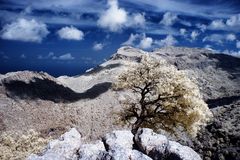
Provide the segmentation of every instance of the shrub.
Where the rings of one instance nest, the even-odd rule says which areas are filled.
[[[40,134],[32,130],[31,130],[24,135],[20,135],[15,133],[14,134],[4,133],[0,136],[0,159],[3,160],[9,160],[24,159],[32,153],[38,153],[45,147],[49,140],[50,139],[46,139],[40,136]]]

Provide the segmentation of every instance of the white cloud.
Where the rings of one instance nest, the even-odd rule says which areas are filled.
[[[20,57],[22,59],[26,59],[26,55],[25,54],[21,54]]]
[[[201,34],[197,31],[195,30],[193,31],[192,31],[191,35],[190,35],[192,40],[196,40],[196,38]]]
[[[45,56],[39,55],[38,55],[37,59],[45,59],[60,60],[71,60],[76,59],[70,54],[72,53],[68,53],[58,56],[54,56],[56,55],[52,52],[49,52],[49,54]]]
[[[237,41],[236,44],[236,48],[240,49],[240,41]]]
[[[108,2],[109,8],[104,12],[103,13],[100,17],[97,23],[98,23],[99,26],[103,28],[106,28],[113,32],[116,32],[122,29],[127,21],[127,15],[128,13],[123,9],[118,7],[118,1],[116,0],[108,0]]]
[[[220,28],[220,30],[225,28],[226,27],[225,24],[222,19],[218,19],[220,20],[214,20],[210,23],[209,28],[215,30],[219,30]]]
[[[240,57],[240,51],[228,50],[229,49],[222,51],[224,54],[232,55],[233,56]]]
[[[196,27],[202,31],[204,33],[206,31],[207,27],[205,24],[201,24],[199,23],[195,25],[197,26]]]
[[[104,45],[101,43],[95,43],[93,46],[93,50],[98,51],[103,49]]]
[[[147,37],[146,38],[145,33],[141,40],[139,44],[139,48],[146,49],[147,49],[151,48],[153,43],[153,39],[151,37]]]
[[[237,40],[236,39],[236,35],[232,34],[227,34],[226,39],[226,40],[231,41]]]
[[[22,18],[18,19],[16,21],[9,24],[4,25],[2,30],[1,31],[1,37],[2,39],[13,40],[17,40],[27,42],[36,42],[40,43],[44,37],[45,38],[49,33],[46,24],[37,21],[33,19],[31,20],[29,20]]]
[[[210,42],[214,42],[219,44],[223,44],[224,41],[232,41],[236,40],[236,36],[233,34],[214,34],[204,37],[203,42],[209,41]]]
[[[136,47],[143,49],[149,49],[153,47],[152,44],[153,46],[154,41],[151,37],[147,37],[145,33],[141,34],[131,34],[128,39],[128,40],[122,43],[122,45],[128,45]]]
[[[169,12],[166,12],[163,16],[162,21],[161,19],[160,24],[162,24],[166,26],[170,26],[174,24],[178,19],[177,15],[173,13]]]
[[[130,35],[128,40],[122,43],[122,45],[127,45],[134,46],[134,45],[138,38],[140,38],[140,35],[138,34],[134,34],[130,33],[132,34]]]
[[[136,26],[145,26],[145,22],[146,22],[144,14],[136,13],[137,14],[133,14],[128,21],[129,22],[133,22],[133,24],[131,25]]]
[[[80,30],[79,30],[76,28],[72,26],[68,27],[67,25],[66,27],[64,27],[57,31],[58,36],[62,39],[73,40],[82,40],[84,37],[84,33]]]
[[[226,38],[222,35],[218,34],[213,34],[208,36],[207,36],[203,38],[203,42],[207,42],[207,41],[212,42],[219,43],[217,44],[222,44],[224,39]]]
[[[108,4],[109,8],[101,14],[100,18],[98,19],[97,24],[101,27],[109,30],[113,32],[118,32],[127,27],[141,27],[145,26],[145,19],[144,15],[145,14],[135,13],[131,15],[126,11],[123,8],[119,8],[117,0],[108,0]]]
[[[181,35],[185,36],[187,31],[185,28],[181,28],[179,31]]]
[[[233,27],[240,27],[240,12],[239,14],[231,16],[226,22],[227,25]]]
[[[229,18],[225,20],[221,19],[213,20],[208,27],[208,29],[213,30],[221,30],[234,31],[238,32],[240,27],[240,13],[235,15],[234,15]]]
[[[64,60],[71,60],[76,59],[70,54],[72,53],[69,53],[62,55],[58,57],[53,57],[53,59]]]
[[[161,47],[164,46],[172,46],[178,43],[178,41],[171,35],[167,35],[165,39],[155,41],[156,44]]]

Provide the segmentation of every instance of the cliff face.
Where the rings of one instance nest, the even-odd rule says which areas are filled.
[[[118,75],[123,72],[134,63],[138,63],[144,53],[159,59],[164,58],[179,69],[187,71],[187,76],[197,83],[205,100],[214,113],[215,119],[214,123],[208,126],[197,139],[196,144],[190,143],[195,149],[207,158],[218,159],[219,154],[227,150],[225,157],[229,156],[230,158],[238,156],[233,154],[239,151],[239,118],[240,113],[239,109],[240,95],[240,60],[239,58],[221,54],[216,54],[204,49],[177,47],[172,47],[162,48],[152,52],[145,52],[141,50],[130,47],[122,47],[107,61],[95,68],[87,71],[84,75],[72,77],[64,76],[55,78],[45,73],[39,73],[27,71],[9,73],[5,75],[0,75],[0,132],[11,131],[26,131],[30,129],[34,129],[40,132],[45,136],[53,135],[57,136],[72,127],[76,127],[89,140],[97,139],[102,135],[120,127],[115,125],[116,113],[121,107],[118,100],[122,98],[120,94],[111,90],[111,84],[114,83]],[[219,146],[212,149],[213,144]],[[207,144],[203,139],[209,139]]]

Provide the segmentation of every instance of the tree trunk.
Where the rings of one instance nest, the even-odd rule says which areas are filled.
[[[143,122],[143,119],[137,119],[137,121],[133,124],[132,129],[131,131],[133,135],[135,135]]]

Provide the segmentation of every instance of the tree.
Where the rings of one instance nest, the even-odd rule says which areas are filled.
[[[169,64],[164,59],[157,59],[147,55],[141,57],[141,61],[132,66],[125,72],[119,75],[118,80],[114,85],[115,90],[129,90],[131,91],[122,103],[124,108],[119,112],[121,122],[131,125],[133,134],[135,134],[140,127],[146,127],[154,129],[154,130],[163,129],[170,132],[174,132],[176,128],[181,128],[194,137],[200,128],[200,126],[205,125],[207,121],[211,118],[212,114],[207,105],[202,99],[197,85],[190,81],[183,71],[177,70],[174,66]]]

